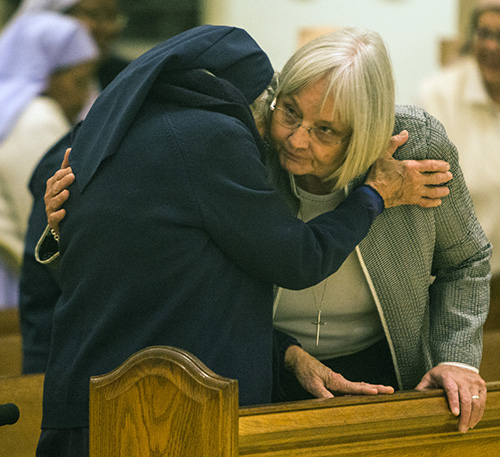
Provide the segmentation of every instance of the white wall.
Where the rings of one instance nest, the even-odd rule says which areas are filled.
[[[302,27],[319,26],[353,26],[372,29],[380,33],[388,46],[394,66],[397,86],[397,103],[415,103],[418,85],[422,79],[439,68],[439,39],[444,38],[452,38],[458,34],[458,0],[204,0],[203,22],[207,23],[231,25],[245,28],[268,54],[275,68],[279,70],[297,47],[299,31]]]

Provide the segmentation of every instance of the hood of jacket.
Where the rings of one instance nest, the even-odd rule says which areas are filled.
[[[76,183],[80,191],[84,189],[104,159],[114,153],[149,95],[153,93],[160,95],[170,102],[176,101],[184,106],[194,106],[204,109],[224,110],[224,106],[233,106],[229,111],[234,114],[236,104],[240,115],[235,115],[244,121],[251,129],[255,130],[249,106],[266,88],[273,76],[273,69],[268,57],[247,32],[235,27],[205,25],[184,32],[156,46],[129,64],[100,95],[89,112],[76,137],[70,157],[71,166],[77,177]],[[214,82],[225,88],[222,92],[209,93]]]

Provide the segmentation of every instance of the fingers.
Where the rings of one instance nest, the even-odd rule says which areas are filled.
[[[440,178],[433,184],[437,184],[441,182],[447,182],[453,177],[449,171],[450,167],[447,161],[426,159],[424,160],[401,160],[401,163],[404,163],[408,171],[412,173],[430,174],[437,173]]]
[[[394,151],[398,141],[404,141],[408,138],[401,134],[399,140],[393,138],[388,149],[388,155],[381,157],[372,165],[365,183],[375,189],[382,197],[386,208],[402,205],[417,205],[428,208],[439,206],[442,199],[450,193],[446,185],[453,177],[449,169],[449,164],[443,161],[431,160],[418,161],[414,160],[406,160],[400,161],[389,157],[391,148]]]
[[[425,172],[420,172],[419,178],[423,186],[436,187],[444,187],[452,180],[453,176],[449,170],[445,172],[431,172],[433,173]]]
[[[53,195],[57,194],[68,188],[75,180],[75,176],[72,172],[72,168],[66,168],[64,169],[58,170],[52,179],[53,179],[51,186],[51,191]]]
[[[363,382],[351,382],[346,379],[340,374],[330,370],[329,377],[326,384],[329,390],[335,394],[354,395],[366,395],[389,394],[394,393],[394,387],[375,384],[370,384]]]
[[[431,208],[439,206],[442,202],[442,198],[446,197],[450,192],[449,188],[445,187],[427,188],[423,187],[421,191],[422,196],[415,198],[414,203],[419,206],[427,208]]]
[[[479,422],[483,415],[486,403],[487,392],[485,383],[481,376],[472,370],[445,364],[441,364],[433,368],[423,377],[421,382],[417,385],[416,390],[425,390],[428,388],[440,387],[444,389],[447,397],[450,410],[454,415],[459,417],[458,428],[460,432],[465,433]]]
[[[46,207],[47,221],[50,228],[54,230],[58,235],[59,231],[59,225],[62,220],[66,216],[66,211],[60,207],[64,204],[64,203],[69,197],[69,190],[65,190],[53,197],[46,200]]]
[[[369,384],[362,382],[352,382],[347,380],[340,374],[333,371],[298,346],[290,346],[285,353],[285,366],[293,372],[304,389],[316,397],[321,398],[333,398],[336,394],[353,395],[365,395],[392,394],[395,390],[389,386]]]
[[[334,394],[327,389],[325,387],[323,383],[322,382],[318,382],[318,380],[316,380],[310,383],[309,383],[306,390],[317,398],[333,398]]]
[[[69,167],[69,155],[71,151],[71,148],[67,148],[65,152],[63,161],[61,166],[61,170],[62,169]]]
[[[58,210],[69,197],[69,191],[66,189],[74,182],[75,176],[70,170],[68,173],[69,168],[65,170],[60,170],[51,178],[47,181],[46,192],[44,198],[47,215],[51,212]]]
[[[453,392],[454,400],[452,401],[459,403],[460,417],[458,427],[459,431],[463,433],[476,426],[483,416],[487,397],[486,386],[484,389],[474,388],[474,385],[467,385],[465,386],[461,386]]]
[[[453,415],[457,416],[462,415],[462,417],[467,413],[461,409],[460,399],[457,386],[455,385],[451,387],[444,387],[448,400],[449,408]]]
[[[408,131],[404,130],[399,133],[400,134],[394,135],[392,136],[387,149],[386,152],[388,156],[392,157],[398,147],[402,146],[407,141],[409,136]]]
[[[47,182],[46,187],[46,191],[45,195],[51,197],[51,198],[60,193],[74,182],[75,177],[72,172],[71,168],[65,168],[57,171]]]
[[[406,162],[413,162],[413,167],[414,165],[416,171],[420,173],[444,173],[449,171],[450,167],[449,163],[445,161],[439,160],[435,160],[428,159],[424,160],[419,160],[421,161],[413,160],[409,160]],[[442,182],[446,182],[446,180]]]
[[[464,389],[461,394],[457,383],[452,379],[448,380],[444,379],[442,387],[444,388],[447,396],[449,408],[453,415],[459,417],[458,429],[464,434],[471,426],[472,420],[472,409],[471,405],[472,401],[469,389]],[[428,373],[424,377],[420,383],[414,389],[418,391],[423,391],[430,388],[438,387],[440,383],[437,379],[433,380],[432,376]],[[482,416],[479,411],[474,411],[474,426]]]
[[[48,224],[50,228],[56,231],[56,233],[59,233],[59,230],[58,230],[60,222],[65,218],[66,213],[64,209],[54,212],[50,213],[48,217]]]
[[[418,196],[422,198],[433,199],[439,200],[449,195],[450,191],[446,184],[452,180],[453,176],[449,169],[449,163],[442,161],[428,160],[422,161],[403,161],[406,171],[406,181],[415,188],[414,195]],[[429,207],[425,202],[424,206]],[[436,206],[434,203],[432,206]]]
[[[417,181],[419,185],[426,186],[445,186],[445,184],[452,180],[453,176],[449,169],[449,165],[447,162],[436,160],[424,160],[420,161],[412,160],[408,160],[404,161],[401,161],[404,165],[406,169],[406,173],[411,177]]]
[[[483,416],[486,404],[487,395],[486,386],[484,391],[480,391],[475,395],[471,395],[472,405],[472,411],[470,420],[469,424],[470,428],[474,428],[479,422]]]
[[[418,199],[414,200],[413,204],[417,205],[424,208],[434,208],[439,206],[442,204],[442,200],[440,198],[432,199],[431,199],[423,197]]]
[[[317,398],[330,398],[334,396],[325,386],[324,380],[327,376],[328,369],[321,362],[310,355],[300,347],[292,344],[285,352],[285,358],[284,362],[286,367],[294,373],[302,387]]]
[[[70,195],[67,189],[75,180],[75,176],[70,167],[66,167],[57,171],[54,176],[53,176],[47,180],[46,190],[44,198],[48,224],[54,230],[59,233],[58,227],[61,220],[65,217],[66,212],[60,208],[66,202]],[[63,161],[63,166],[69,154],[69,150],[68,150]]]
[[[390,394],[394,394],[394,388],[390,386],[369,384],[362,382],[350,382],[350,385],[343,389],[346,393],[354,395],[367,395]]]
[[[57,194],[53,197],[49,199],[49,203],[46,207],[50,213],[56,212],[60,210],[62,206],[68,199],[70,195],[69,191],[65,188],[64,190]]]
[[[486,395],[471,394],[469,388],[460,389],[455,387],[451,389],[445,389],[448,399],[449,406],[451,411],[455,416],[459,416],[458,429],[460,432],[465,433],[479,422],[483,415],[486,401]]]

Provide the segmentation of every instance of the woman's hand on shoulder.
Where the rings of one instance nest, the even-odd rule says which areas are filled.
[[[440,160],[397,160],[393,158],[394,152],[408,140],[408,132],[404,130],[398,134],[392,137],[386,153],[375,162],[372,166],[365,184],[370,185],[382,196],[386,208],[402,205],[418,205],[422,207],[438,207],[442,202],[442,198],[446,197],[450,192],[446,184],[453,178],[448,162]]]
[[[67,188],[74,182],[75,177],[69,164],[69,154],[72,149],[67,149],[60,169],[50,178],[47,181],[45,194],[44,198],[48,224],[58,235],[59,233],[59,224],[65,216],[66,212],[62,207],[69,197],[69,192]]]

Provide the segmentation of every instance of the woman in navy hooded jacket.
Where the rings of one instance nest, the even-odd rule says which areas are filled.
[[[336,211],[325,214],[306,224],[290,214],[277,192],[268,183],[261,155],[265,147],[253,120],[249,105],[267,86],[274,72],[267,57],[247,33],[237,28],[205,26],[186,32],[160,45],[133,62],[99,97],[82,125],[74,134],[71,164],[76,177],[61,230],[61,296],[54,310],[51,349],[45,380],[42,432],[37,455],[85,455],[88,436],[88,385],[90,376],[109,372],[138,350],[153,345],[171,345],[190,351],[216,373],[239,380],[240,405],[271,402],[273,333],[272,326],[273,284],[298,289],[315,284],[335,271],[368,231],[371,223],[383,209],[383,200],[370,186],[360,186]],[[74,439],[74,451],[59,444]]]

